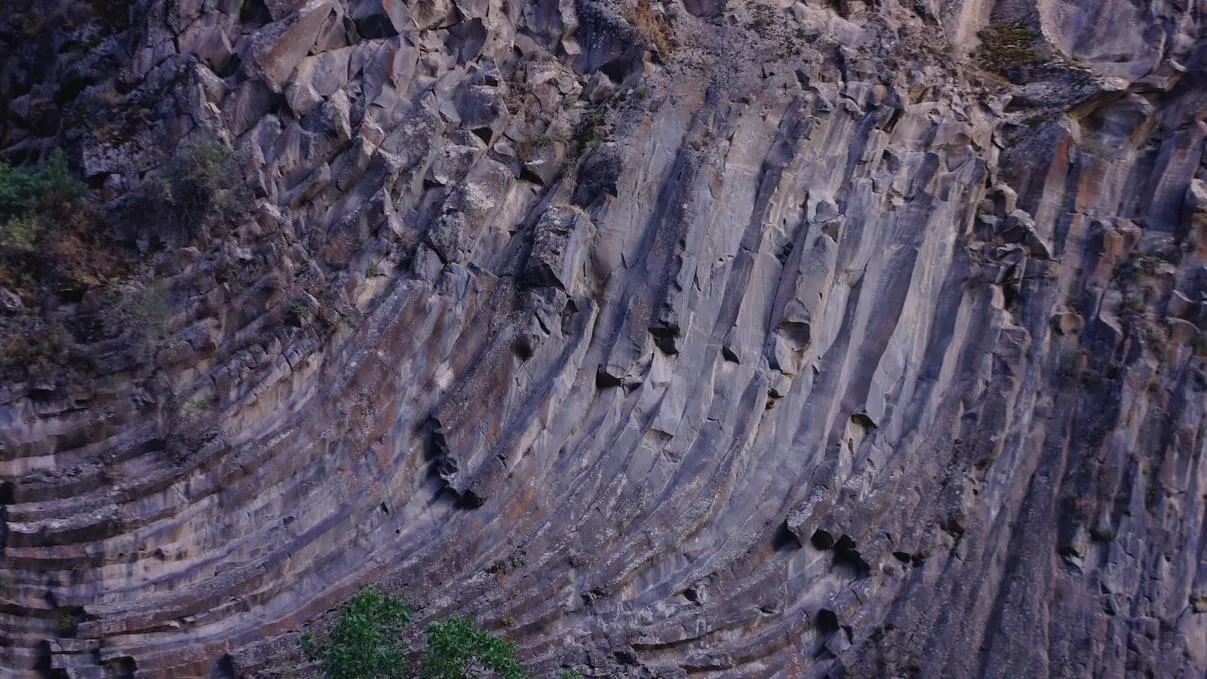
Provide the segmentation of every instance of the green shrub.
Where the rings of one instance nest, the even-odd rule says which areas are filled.
[[[323,674],[328,679],[399,679],[414,675],[407,672],[407,650],[402,636],[411,616],[404,600],[368,588],[355,596],[342,608],[338,621],[323,644],[317,645],[311,635],[301,640],[302,649],[312,660],[320,660]],[[502,679],[526,679],[524,668],[515,657],[516,646],[481,628],[470,616],[455,616],[431,623],[428,627],[426,657],[421,675],[425,679],[469,679],[482,676],[485,671]],[[558,679],[581,679],[577,673],[567,671],[560,674]]]
[[[303,639],[303,647],[307,654],[320,660],[327,679],[401,679],[406,676],[407,656],[401,633],[410,620],[410,612],[404,600],[368,588],[351,598],[342,611],[338,621],[332,629],[326,642],[316,647],[311,639]]]
[[[167,291],[162,285],[154,285],[145,289],[124,293],[104,318],[103,323],[106,333],[112,337],[128,331],[135,346],[145,354],[153,355],[159,347],[166,342],[170,335],[169,318],[170,314]]]
[[[194,216],[207,212],[225,192],[235,187],[238,169],[235,164],[232,151],[217,141],[205,141],[185,149],[174,157],[169,167],[169,184],[173,206],[185,215]]]
[[[423,676],[427,679],[468,679],[477,675],[477,671],[483,669],[492,670],[504,679],[524,679],[525,675],[522,665],[515,658],[516,647],[481,628],[469,616],[458,616],[435,622],[429,625],[427,634],[428,656]]]
[[[41,227],[40,218],[36,215],[22,215],[9,218],[0,228],[0,246],[27,251],[32,250]]]
[[[65,155],[59,150],[55,150],[43,167],[31,170],[14,168],[0,161],[0,246],[23,250],[31,250],[42,228],[66,205],[73,205],[83,194],[83,185],[73,179],[68,170]]]
[[[77,200],[83,193],[83,186],[72,178],[68,169],[65,156],[61,150],[54,150],[44,166],[33,170],[13,168],[5,163],[0,163],[0,217],[8,218],[25,214],[61,203]]]
[[[73,637],[76,632],[78,623],[75,615],[71,613],[64,613],[59,616],[58,623],[58,634],[62,637]]]
[[[211,140],[198,143],[180,150],[169,162],[161,175],[146,179],[132,200],[128,218],[138,220],[150,219],[156,228],[159,236],[168,238],[179,234],[189,239],[197,236],[207,221],[213,218],[219,221],[225,220],[249,209],[250,199],[242,182],[242,176],[232,151],[220,142]]]

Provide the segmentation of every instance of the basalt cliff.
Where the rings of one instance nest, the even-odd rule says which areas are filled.
[[[10,221],[0,253],[0,675],[18,677],[314,677],[298,638],[330,626],[339,604],[368,584],[408,598],[419,622],[460,611],[514,642],[533,677],[574,670],[586,677],[1203,677],[1207,667],[1207,6],[1203,0],[68,0],[0,1],[0,154],[15,171],[62,164],[82,189],[71,219]]]

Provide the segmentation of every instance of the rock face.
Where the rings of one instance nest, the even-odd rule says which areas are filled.
[[[28,162],[61,144],[96,191],[120,196],[187,144],[217,138],[235,148],[257,209],[231,232],[147,255],[146,270],[170,290],[172,336],[146,360],[133,360],[121,341],[73,342],[67,367],[0,384],[0,674],[87,677],[290,676],[314,671],[297,650],[300,633],[329,624],[331,608],[369,582],[407,596],[424,619],[462,610],[514,640],[535,675],[573,668],[587,676],[714,677],[1199,677],[1207,670],[1207,162],[1207,12],[1192,0],[881,0],[594,2],[590,0],[153,0],[92,3],[90,15],[47,28],[16,49],[26,17],[7,18],[0,82],[0,142],[10,160]],[[35,311],[15,301],[0,314],[83,313],[87,304]]]

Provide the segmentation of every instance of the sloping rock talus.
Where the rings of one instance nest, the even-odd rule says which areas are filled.
[[[1195,0],[880,0],[597,2],[589,0],[147,0],[116,9],[96,0],[89,15],[0,55],[0,147],[16,162],[65,146],[95,192],[120,197],[186,145],[213,138],[233,147],[256,210],[233,231],[146,255],[171,300],[171,338],[146,360],[132,360],[122,342],[74,343],[72,355],[86,370],[0,384],[0,671],[17,676],[289,676],[312,671],[297,648],[300,633],[330,624],[332,608],[370,582],[408,597],[421,620],[466,611],[517,643],[525,664],[542,677],[572,667],[587,676],[708,677],[1199,677],[1207,670],[1207,161],[1207,9]]]

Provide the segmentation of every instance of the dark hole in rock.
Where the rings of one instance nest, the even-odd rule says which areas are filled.
[[[1004,308],[1010,308],[1014,306],[1016,301],[1018,298],[1018,291],[1012,284],[1002,284],[1003,300]]]
[[[425,449],[425,460],[432,464],[431,475],[439,475],[443,470],[447,471],[451,466],[451,474],[456,472],[456,462],[448,455],[449,451],[446,439],[443,432],[441,423],[434,417],[429,417],[422,427],[423,432],[427,434],[427,445]]]
[[[215,662],[214,670],[211,676],[220,677],[233,677],[238,676],[232,656],[228,654],[224,654],[220,659]],[[113,675],[116,676],[128,676],[126,675]]]
[[[925,554],[919,553],[915,553],[911,555],[910,561],[912,565],[916,567],[922,564],[927,558]]]
[[[475,509],[481,507],[484,503],[485,499],[481,497],[471,490],[468,490],[461,494],[457,501],[455,506],[459,509]]]
[[[244,3],[240,13],[240,22],[247,28],[255,29],[265,25],[271,21],[271,15],[264,1],[265,0],[249,0]]]
[[[542,186],[545,184],[544,180],[538,175],[530,170],[526,167],[522,167],[519,177],[520,180]]]
[[[384,514],[389,515],[390,511],[387,505],[384,502],[379,505],[379,508]]]
[[[856,542],[847,535],[841,535],[835,545],[835,550],[834,563],[838,566],[845,566],[854,570],[857,575],[863,576],[870,572],[870,566],[862,557],[856,548]]]
[[[852,421],[857,424],[866,429],[876,429],[876,424],[866,413],[856,413],[851,416]]]
[[[811,335],[811,325],[806,322],[796,322],[784,322],[779,325],[778,330],[779,334],[794,343],[799,347],[803,348],[809,346]]]
[[[858,551],[854,550],[847,550],[843,551],[837,551],[834,558],[834,563],[839,566],[847,567],[851,569],[860,577],[866,576],[870,571],[870,564],[862,558]]]
[[[833,536],[829,532],[822,529],[818,529],[813,534],[810,540],[812,545],[819,550],[827,550],[834,546],[835,542]]]
[[[62,284],[56,289],[57,297],[62,303],[69,304],[76,304],[82,302],[84,295],[87,291],[83,286],[79,285]]]
[[[766,410],[771,410],[781,397],[778,393],[773,390],[769,390],[765,407]]]
[[[815,617],[815,622],[819,630],[823,634],[831,634],[839,629],[838,615],[833,611],[825,608],[819,610]]]
[[[787,522],[782,522],[776,531],[773,537],[773,546],[776,551],[795,550],[801,549],[802,545],[797,535],[788,527]]]
[[[724,361],[735,363],[740,363],[739,357],[731,348],[727,346],[722,346],[722,356]]]
[[[220,69],[216,70],[215,73],[220,78],[225,79],[235,74],[239,69],[242,63],[241,57],[237,54],[232,56],[223,63]]]
[[[531,359],[535,352],[528,337],[518,337],[513,343],[513,351],[517,357],[524,361]]]
[[[654,339],[655,344],[665,355],[677,355],[679,352],[675,341],[679,333],[679,329],[674,327],[658,326],[650,326],[648,331]]]
[[[893,557],[899,561],[904,564],[909,564],[911,561],[911,555],[906,552],[896,551],[892,553]]]
[[[473,134],[480,138],[486,145],[490,146],[493,135],[493,131],[490,127],[480,127],[471,130]]]
[[[682,592],[682,596],[688,601],[692,603],[700,603],[700,596],[698,591],[694,588],[688,588]]]
[[[622,649],[614,652],[614,656],[620,664],[634,666],[638,664],[638,658],[635,652],[631,649]]]
[[[361,17],[355,20],[357,32],[362,39],[386,39],[399,35],[397,30],[388,16],[382,12]]]
[[[64,104],[74,100],[77,96],[93,83],[93,79],[85,76],[77,76],[73,77],[69,77],[63,82],[55,96],[54,101],[59,104]]]
[[[965,528],[961,523],[958,517],[953,516],[949,516],[940,521],[940,528],[954,537],[958,538],[965,532]]]
[[[622,84],[630,70],[630,66],[627,59],[619,58],[611,61],[603,65],[600,69],[601,72],[614,82],[618,84]]]
[[[622,385],[621,379],[602,370],[598,370],[596,376],[596,386],[601,389],[618,387]]]

